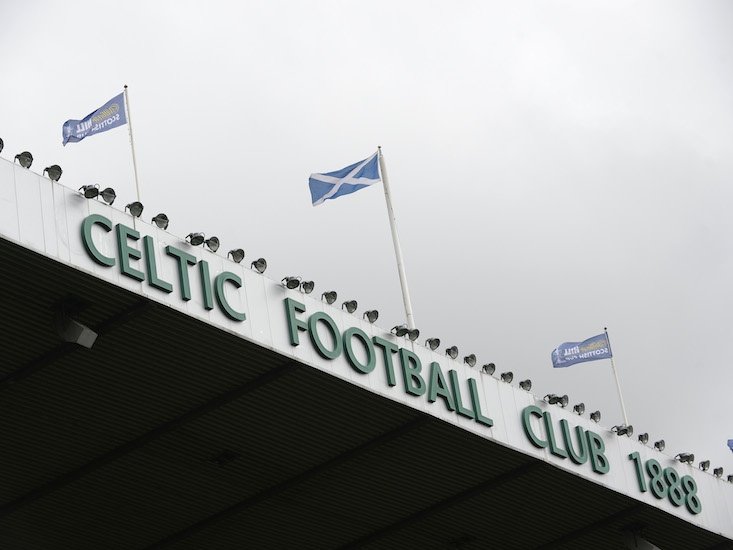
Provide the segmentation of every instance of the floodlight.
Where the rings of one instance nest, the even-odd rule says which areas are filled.
[[[218,249],[220,245],[220,241],[219,240],[215,235],[204,241],[206,245],[212,252],[216,252]]]
[[[79,191],[82,191],[84,197],[88,199],[95,198],[99,195],[99,184],[88,184],[90,185],[85,185],[79,188]]]
[[[337,297],[337,292],[335,291],[327,291],[322,294],[322,300],[325,298],[326,303],[330,305],[331,304],[332,304],[336,301]]]
[[[264,258],[260,258],[252,262],[251,267],[253,267],[260,273],[264,273],[267,268],[267,263],[265,259]]]
[[[59,165],[52,165],[44,169],[44,174],[47,173],[49,178],[53,181],[58,181],[62,174],[62,170]]]
[[[487,363],[489,364],[484,364],[482,367],[482,372],[489,375],[493,375],[495,371],[495,364],[493,363]]]
[[[733,483],[733,475],[728,475],[728,477],[727,478],[729,483]]]
[[[31,167],[33,161],[33,157],[30,152],[26,151],[15,156],[15,160],[17,160],[22,167],[27,168]]]
[[[475,354],[471,354],[469,355],[464,357],[464,363],[468,364],[470,368],[471,367],[474,367],[476,363],[476,358]]]
[[[245,251],[241,248],[237,248],[239,249],[233,249],[228,252],[228,256],[231,256],[233,261],[237,263],[241,263],[245,256]]]
[[[704,471],[708,471],[710,467],[710,460],[700,461],[699,466],[700,470]]]
[[[580,415],[584,414],[585,410],[585,406],[582,402],[575,405],[574,404],[573,410],[576,414]]]
[[[426,344],[429,348],[429,349],[434,351],[434,350],[438,348],[440,344],[440,339],[436,338],[430,338],[426,340]]]
[[[723,467],[718,467],[713,470],[713,475],[718,478],[722,478],[724,471]]]
[[[629,425],[621,424],[622,425],[612,426],[611,431],[615,432],[618,436],[625,435],[629,437],[633,434],[633,426]]]
[[[560,396],[556,394],[547,394],[544,398],[545,401],[552,405],[558,404],[562,407],[565,407],[568,403],[568,396],[566,395]]]
[[[2,152],[4,145],[4,143],[2,139],[0,137],[0,152]]]
[[[590,419],[597,423],[599,422],[601,418],[601,414],[598,410],[590,414]]]
[[[692,453],[680,453],[674,457],[674,458],[682,463],[690,464],[690,465],[694,463],[694,454]]]
[[[457,347],[455,346],[451,346],[445,350],[445,354],[451,358],[452,359],[456,359],[458,355],[459,352]]]
[[[655,449],[661,452],[662,451],[665,449],[665,442],[663,439],[654,443],[654,445]]]
[[[367,319],[370,323],[374,323],[378,318],[379,314],[377,310],[368,310],[364,312],[363,317]]]
[[[347,300],[342,303],[342,309],[346,309],[348,313],[352,313],[357,310],[358,305],[356,300]]]
[[[302,291],[306,294],[310,294],[314,289],[315,283],[312,281],[303,281],[300,286]]]
[[[529,379],[525,379],[527,380],[520,381],[519,384],[520,388],[524,390],[525,391],[530,391],[532,386],[531,380]]]
[[[194,233],[189,233],[186,237],[186,241],[193,246],[202,245],[205,241],[205,237],[204,233],[196,232]]]
[[[65,342],[75,343],[87,348],[91,349],[99,334],[85,325],[71,318],[62,306],[56,310],[54,319],[57,333]]]
[[[116,192],[110,187],[106,187],[108,188],[103,189],[99,194],[102,198],[108,205],[112,205],[116,198]]]
[[[638,439],[642,444],[646,445],[648,442],[649,438],[648,433],[641,433],[643,434],[639,434]]]
[[[398,325],[393,327],[391,330],[392,333],[399,337],[403,337],[407,335],[409,331],[409,330],[406,324],[401,324],[403,325]]]
[[[408,336],[409,340],[414,341],[418,338],[420,333],[418,329],[414,328],[415,329],[409,329],[408,332]]]
[[[300,285],[301,278],[297,276],[288,276],[283,278],[281,282],[289,289],[297,289]]]
[[[125,209],[130,211],[130,214],[134,217],[139,218],[143,212],[143,208],[142,202],[136,201],[126,205]]]
[[[513,379],[513,374],[511,371],[503,373],[500,376],[501,380],[506,383],[511,383]]]
[[[160,213],[153,217],[151,221],[157,225],[160,229],[167,230],[169,223],[169,219],[165,213]]]

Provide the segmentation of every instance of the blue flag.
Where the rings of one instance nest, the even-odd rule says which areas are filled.
[[[124,91],[95,111],[94,111],[81,120],[69,120],[64,123],[62,129],[63,143],[64,147],[68,142],[78,142],[88,136],[103,132],[127,123],[126,114],[124,106]]]
[[[567,342],[562,344],[552,352],[552,362],[554,368],[566,367],[578,363],[613,357],[606,333],[592,337],[582,342]]]
[[[731,450],[732,452],[733,450],[733,439],[731,439],[727,441],[727,444]]]
[[[322,204],[325,200],[332,199],[351,193],[368,186],[381,181],[378,165],[378,153],[374,153],[372,156],[338,171],[321,174],[311,174],[309,181],[313,207]]]

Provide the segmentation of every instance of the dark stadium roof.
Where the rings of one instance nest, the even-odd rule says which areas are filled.
[[[2,420],[0,547],[18,550],[59,549],[239,549],[243,548],[396,549],[623,549],[623,530],[636,527],[660,549],[733,549],[733,542],[640,502],[367,391],[55,261],[0,238],[3,342],[0,369]],[[74,317],[100,334],[92,349],[61,341],[54,328],[54,310],[61,302],[76,311]]]

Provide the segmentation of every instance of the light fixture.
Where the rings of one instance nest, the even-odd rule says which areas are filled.
[[[399,337],[403,337],[407,335],[409,331],[409,330],[406,324],[403,324],[392,327],[391,332],[392,333]]]
[[[335,291],[327,291],[322,294],[322,300],[325,298],[326,303],[330,305],[331,304],[332,304],[336,301],[337,297],[337,292]]]
[[[722,478],[724,471],[723,467],[718,467],[713,470],[713,475],[718,478]]]
[[[585,406],[582,402],[575,405],[574,404],[573,410],[576,414],[580,415],[584,414],[585,410]]]
[[[348,313],[353,313],[357,310],[358,305],[356,300],[347,300],[342,303],[342,309],[346,309]]]
[[[33,157],[30,152],[26,151],[15,156],[15,160],[17,160],[22,167],[26,168],[30,168],[33,162]]]
[[[643,434],[639,434],[638,438],[639,442],[640,442],[645,445],[648,443],[649,437],[648,433],[641,433]]]
[[[430,338],[426,340],[426,344],[429,348],[429,349],[433,351],[439,347],[440,343],[440,339],[436,338]]]
[[[569,403],[569,399],[567,395],[560,396],[556,394],[547,394],[544,398],[545,401],[552,405],[557,404],[564,408]]]
[[[495,364],[493,363],[487,363],[489,364],[484,364],[482,367],[482,373],[486,374],[491,375],[495,372]]]
[[[590,419],[597,423],[599,422],[601,418],[601,414],[599,410],[592,412],[590,415]]]
[[[728,475],[728,479],[727,477],[729,483],[733,483],[733,475]]]
[[[379,314],[377,310],[368,310],[364,312],[363,317],[367,319],[369,323],[374,323],[378,318]]]
[[[458,348],[455,346],[451,346],[445,350],[445,354],[451,358],[452,359],[456,359],[459,353]]]
[[[167,230],[169,223],[169,219],[165,213],[160,213],[153,217],[151,221],[157,225],[160,229]]]
[[[134,217],[139,218],[143,212],[143,208],[142,202],[136,201],[126,205],[125,209],[130,211],[130,214]]]
[[[314,290],[315,284],[313,281],[302,281],[300,287],[302,292],[306,293],[304,294],[309,294]]]
[[[695,458],[693,453],[680,453],[674,457],[674,458],[682,463],[690,464],[690,465],[694,463]]]
[[[419,337],[420,332],[417,328],[413,328],[408,330],[408,337],[410,341],[416,341]]]
[[[264,273],[267,268],[267,263],[265,259],[264,258],[260,258],[252,262],[251,267],[255,268],[259,273]]]
[[[708,471],[710,467],[710,460],[704,460],[699,463],[699,466],[700,470],[704,471]]]
[[[58,181],[62,174],[62,170],[59,165],[53,165],[45,168],[43,174],[47,173],[49,178],[53,181]]]
[[[116,198],[116,192],[110,187],[108,187],[99,192],[99,196],[101,196],[104,201],[109,205],[113,204]]]
[[[90,184],[88,185],[84,185],[78,189],[82,192],[84,197],[88,199],[95,198],[99,195],[99,184]]]
[[[623,425],[612,426],[611,431],[616,433],[618,436],[627,435],[629,438],[633,433],[633,426],[629,425],[621,424]]]
[[[193,233],[189,233],[186,237],[186,241],[193,246],[202,245],[205,241],[205,237],[204,233],[198,232]]]
[[[1,153],[4,147],[4,143],[1,137],[0,140],[0,151]]]
[[[469,367],[474,367],[476,363],[476,358],[475,354],[471,354],[469,355],[464,357],[464,363],[468,364]]]
[[[513,374],[511,371],[503,373],[500,376],[501,380],[506,383],[511,383],[513,379]]]
[[[301,278],[297,276],[288,276],[283,278],[281,282],[289,289],[297,289],[300,285]]]
[[[661,452],[662,451],[665,449],[665,442],[663,439],[654,443],[654,448],[659,451]]]
[[[532,386],[532,383],[530,379],[525,379],[527,380],[520,381],[519,384],[520,388],[524,390],[525,391],[530,391]]]
[[[245,251],[241,248],[237,248],[239,249],[233,249],[228,252],[228,256],[231,256],[233,261],[237,263],[241,263],[245,256]]]
[[[216,236],[209,237],[211,238],[205,240],[204,242],[209,249],[213,252],[217,251],[220,245],[220,241],[219,240]]]
[[[66,311],[64,306],[60,305],[55,313],[55,322],[57,333],[65,342],[75,343],[87,348],[92,348],[98,336],[97,333],[85,325],[71,318]]]

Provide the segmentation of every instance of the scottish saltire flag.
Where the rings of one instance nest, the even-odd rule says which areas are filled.
[[[332,199],[348,194],[381,181],[378,165],[378,151],[368,158],[338,171],[321,174],[311,174],[309,181],[313,207],[322,204],[325,200]]]
[[[607,334],[603,333],[581,342],[567,342],[562,344],[552,352],[552,362],[554,368],[566,367],[578,363],[613,357],[608,340]]]
[[[95,111],[94,111],[81,120],[69,120],[64,123],[62,129],[63,144],[64,146],[69,142],[76,142],[80,141],[86,137],[112,129],[127,123],[126,115],[124,105],[124,91]]]

